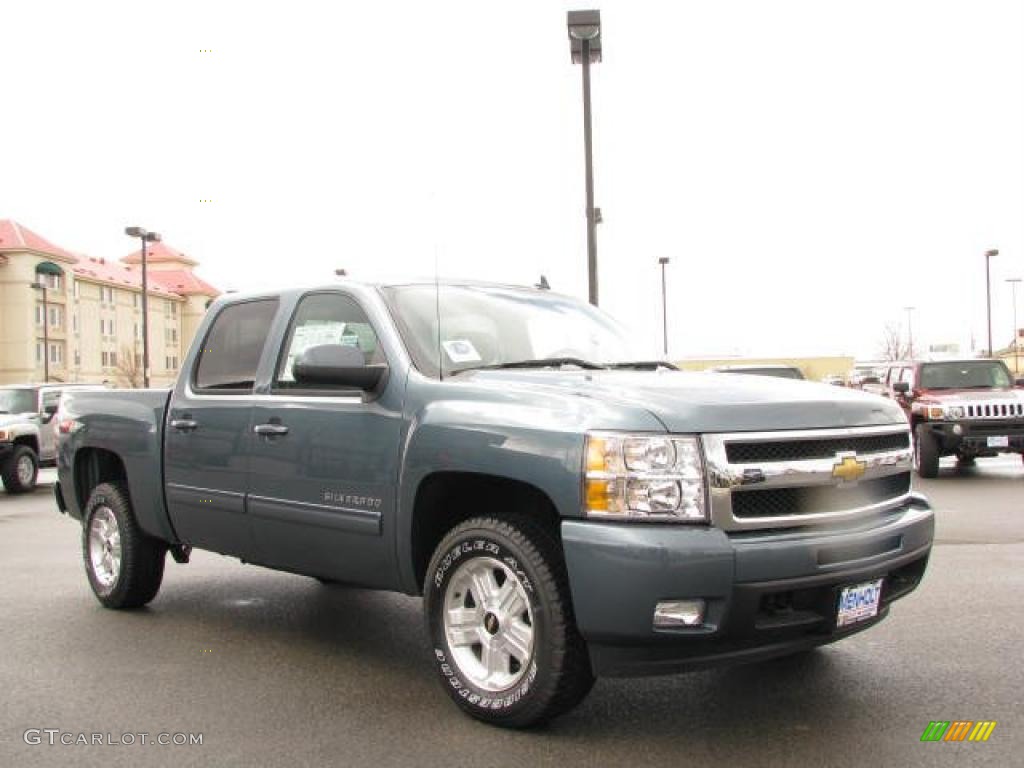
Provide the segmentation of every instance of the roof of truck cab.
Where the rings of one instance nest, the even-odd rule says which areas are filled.
[[[343,277],[330,283],[261,291],[229,292],[221,295],[220,300],[229,302],[311,292],[336,290],[342,288],[370,289],[371,290],[408,287],[463,287],[502,290],[511,290],[570,299],[575,297],[548,289],[540,289],[533,286],[475,280],[445,279],[413,279],[406,281],[377,281],[359,280]]]

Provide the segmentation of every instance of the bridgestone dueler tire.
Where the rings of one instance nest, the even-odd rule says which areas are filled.
[[[139,527],[132,511],[127,490],[122,483],[104,483],[95,487],[86,504],[83,517],[83,558],[90,586],[97,598],[105,607],[113,609],[134,609],[147,604],[156,596],[161,585],[167,549],[166,544],[145,534]],[[120,537],[120,566],[113,584],[107,586],[103,585],[94,569],[90,554],[90,527],[97,511],[108,508],[113,514]]]
[[[425,618],[441,683],[458,706],[471,716],[485,722],[506,727],[521,728],[541,723],[572,709],[588,694],[594,682],[586,646],[575,625],[567,577],[559,543],[547,530],[526,518],[479,517],[463,522],[448,533],[436,549],[426,574],[424,588]],[[529,599],[534,634],[533,653],[522,678],[506,690],[492,692],[475,686],[460,670],[452,655],[444,629],[445,596],[448,583],[458,567],[476,557],[494,558],[507,566],[517,576]]]
[[[939,473],[939,451],[937,442],[934,436],[925,425],[919,424],[915,430],[915,441],[914,450],[915,467],[919,477],[927,479],[936,478]]]
[[[7,492],[11,494],[18,494],[31,492],[36,488],[39,466],[39,459],[31,447],[24,445],[16,445],[0,469],[0,476]],[[27,483],[21,481],[18,476],[18,466],[20,461],[31,461],[34,468],[31,478]]]

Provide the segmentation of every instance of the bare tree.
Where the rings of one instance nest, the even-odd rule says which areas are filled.
[[[127,388],[141,388],[143,380],[142,363],[141,356],[133,350],[126,346],[124,346],[117,358],[116,368],[118,372],[118,377],[126,382]]]
[[[880,350],[880,358],[885,361],[896,361],[908,359],[912,356],[912,350],[908,341],[904,338],[901,326],[897,324],[887,324],[885,328]]]

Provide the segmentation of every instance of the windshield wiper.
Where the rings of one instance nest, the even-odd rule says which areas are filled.
[[[671,370],[680,370],[677,366],[667,361],[655,360],[643,360],[639,361],[635,361],[612,363],[606,365],[607,368],[614,369],[656,370],[659,368],[665,368]]]
[[[560,367],[569,365],[588,370],[602,370],[607,366],[573,357],[554,357],[548,358],[534,359],[487,365],[473,366],[452,371],[450,375],[455,375],[466,371],[479,370],[492,370],[526,368],[537,368]]]

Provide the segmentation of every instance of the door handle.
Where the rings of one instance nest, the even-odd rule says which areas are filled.
[[[288,433],[289,429],[287,426],[281,424],[268,423],[254,426],[254,431],[257,435],[276,436],[284,435]]]
[[[171,427],[180,431],[191,431],[197,429],[199,425],[197,421],[190,419],[173,419],[170,423]]]

